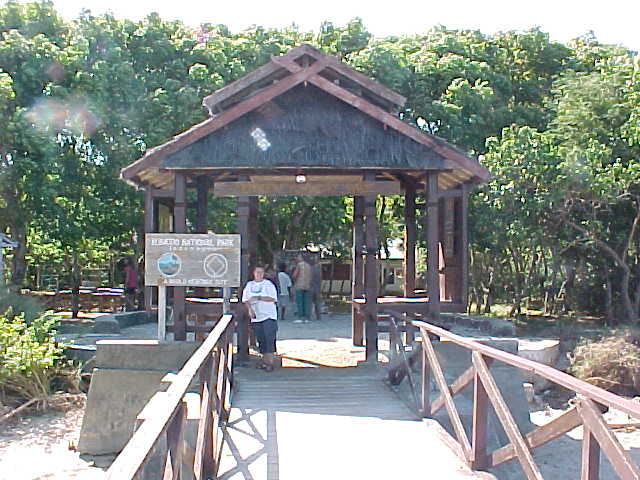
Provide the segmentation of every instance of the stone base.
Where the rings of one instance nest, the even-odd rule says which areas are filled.
[[[93,374],[88,396],[78,447],[80,453],[96,455],[116,453],[122,450],[133,433],[136,417],[152,396],[163,389],[161,380],[168,373],[178,371],[201,343],[193,342],[160,343],[154,340],[105,340],[97,342],[96,367]]]
[[[546,339],[519,339],[518,355],[524,358],[541,363],[548,366],[555,367],[560,354],[560,346],[558,340]],[[523,372],[523,380],[533,384],[534,392],[539,392],[550,386],[551,382],[545,378],[530,372]]]

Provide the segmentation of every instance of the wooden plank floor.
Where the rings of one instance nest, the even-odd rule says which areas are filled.
[[[236,368],[232,412],[227,426],[223,430],[224,440],[219,478],[239,480],[387,479],[394,478],[477,478],[442,440],[442,428],[434,421],[420,421],[382,381],[382,373],[373,367],[360,366],[356,368],[285,368],[269,373],[247,368]]]

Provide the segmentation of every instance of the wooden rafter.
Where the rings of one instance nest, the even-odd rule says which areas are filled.
[[[306,55],[317,60],[328,60],[328,65],[330,69],[355,83],[396,107],[401,107],[406,103],[406,98],[345,64],[335,57],[324,53],[307,44],[303,44],[292,49],[280,57],[272,57],[271,61],[208,96],[203,99],[203,104],[214,114],[217,106],[248,89],[253,85],[269,78],[283,68],[279,63],[273,61],[277,58],[283,58],[294,61]]]

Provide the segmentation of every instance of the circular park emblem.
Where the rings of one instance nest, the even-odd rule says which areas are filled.
[[[182,264],[180,257],[173,253],[168,252],[163,254],[158,258],[157,265],[159,270],[163,275],[168,276],[174,276],[180,271]]]
[[[206,274],[210,277],[214,278],[218,278],[222,277],[227,273],[228,269],[228,262],[225,256],[221,254],[217,253],[212,253],[206,257],[204,261],[204,270]]]

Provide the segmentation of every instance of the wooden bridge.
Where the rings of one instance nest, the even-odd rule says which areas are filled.
[[[138,478],[190,479],[229,479],[422,478],[493,478],[487,471],[508,461],[519,461],[523,479],[543,479],[534,455],[537,448],[582,425],[584,429],[581,460],[581,479],[599,479],[601,457],[606,457],[620,479],[639,479],[640,471],[601,416],[603,410],[610,406],[640,419],[640,405],[576,379],[554,369],[456,335],[433,325],[398,316],[391,323],[391,351],[396,351],[400,366],[389,375],[393,384],[403,380],[409,384],[411,402],[403,402],[382,379],[388,372],[373,364],[351,368],[282,369],[269,376],[245,367],[232,368],[233,320],[226,314],[174,379],[167,392],[158,393],[141,414],[137,431],[108,471],[108,479],[123,480]],[[524,435],[519,430],[489,368],[490,362],[501,362],[535,373],[576,392],[576,401],[566,413]],[[439,337],[472,351],[472,366],[448,386],[431,341]],[[453,397],[473,383],[473,423],[470,436],[464,427]],[[492,407],[510,442],[489,452],[487,438],[487,418]],[[405,325],[418,328],[423,346],[412,360],[406,354],[398,333]],[[446,410],[454,432],[455,440],[432,418],[440,408]],[[187,409],[185,398],[189,391],[198,391],[199,405],[195,415]],[[432,378],[441,395],[434,400],[431,394]],[[421,373],[414,375],[410,364],[415,359]]]

